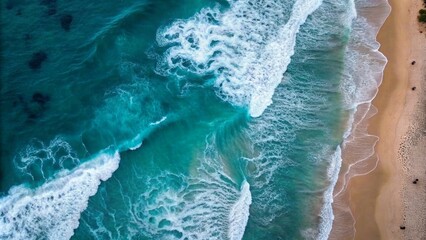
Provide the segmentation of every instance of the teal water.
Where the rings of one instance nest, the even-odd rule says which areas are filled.
[[[328,235],[327,225],[333,217],[324,213],[324,193],[332,181],[329,170],[343,137],[344,111],[341,86],[345,64],[344,60],[351,27],[350,0],[216,1],[212,0],[156,1],[61,1],[57,0],[15,1],[2,1],[1,20],[1,102],[0,239],[306,239],[321,238]]]

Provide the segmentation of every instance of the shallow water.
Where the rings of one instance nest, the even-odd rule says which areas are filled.
[[[2,143],[0,177],[0,239],[267,239],[310,239],[327,237],[332,219],[327,191],[335,176],[331,173],[337,169],[346,113],[342,83],[344,77],[346,46],[349,41],[353,11],[350,0],[217,1],[112,1],[92,2],[66,1],[22,1],[3,2],[1,26],[2,49],[1,122]]]

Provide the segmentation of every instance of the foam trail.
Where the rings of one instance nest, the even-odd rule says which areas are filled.
[[[296,42],[296,37],[300,27],[306,20],[321,4],[323,0],[296,0],[293,6],[290,17],[285,16],[288,4],[284,3],[243,0],[230,2],[231,8],[223,13],[217,8],[212,9],[206,8],[187,21],[179,20],[164,29],[160,29],[157,35],[157,41],[159,45],[169,47],[159,64],[158,72],[166,74],[182,75],[181,70],[187,71],[200,75],[215,75],[214,85],[218,90],[218,94],[221,98],[238,106],[245,106],[249,108],[249,114],[253,117],[259,117],[271,103],[275,88],[280,84],[293,55]]]
[[[250,186],[245,180],[241,189],[241,196],[237,201],[232,207],[229,216],[229,223],[228,236],[230,240],[241,240],[244,234],[245,229],[248,221],[249,215],[249,208],[252,202],[252,199],[250,190]]]
[[[332,158],[329,166],[327,172],[328,179],[330,180],[330,183],[323,195],[324,203],[320,213],[321,218],[319,228],[319,233],[317,237],[318,240],[326,240],[328,239],[333,225],[334,217],[332,205],[333,201],[333,191],[339,176],[339,172],[341,167],[342,161],[341,154],[341,150],[340,146],[338,146]]]
[[[160,120],[159,120],[155,122],[148,124],[151,126],[158,125],[167,119],[167,116],[162,117]]]
[[[132,151],[139,149],[142,145],[142,142],[141,142],[137,144],[132,147],[130,147],[128,148]]]
[[[76,156],[71,147],[68,143],[59,137],[57,137],[47,144],[46,144],[36,139],[32,139],[29,145],[16,155],[13,160],[16,168],[24,175],[28,175],[32,180],[41,179],[49,179],[51,175],[47,169],[52,168],[56,165],[58,165],[60,170],[74,168],[81,162]]]
[[[282,77],[291,61],[290,57],[294,54],[294,50],[296,43],[296,37],[300,27],[306,20],[309,15],[313,12],[321,5],[321,1],[310,1],[298,0],[295,4],[290,18],[287,24],[279,31],[278,38],[274,41],[267,44],[265,49],[265,53],[258,64],[263,67],[261,68],[266,74],[266,76],[262,76],[261,79],[257,80],[261,84],[256,84],[254,90],[253,94],[250,100],[250,115],[253,117],[259,117],[269,105],[272,104],[272,97],[275,89],[281,81]],[[267,74],[270,69],[274,69],[271,74]],[[267,64],[262,66],[262,61]]]
[[[349,196],[346,190],[352,177],[368,173],[377,167],[377,160],[374,156],[374,147],[378,140],[376,136],[368,134],[368,120],[378,111],[371,103],[377,93],[383,77],[383,71],[387,61],[386,57],[379,51],[380,44],[376,40],[378,31],[383,24],[390,12],[390,6],[386,0],[352,0],[351,4],[357,13],[357,17],[353,20],[351,37],[345,55],[345,64],[344,76],[341,87],[344,99],[344,105],[347,109],[350,115],[347,125],[347,129],[342,146],[343,150],[343,160],[341,168],[340,178],[336,185],[334,197],[334,214],[339,217],[339,221],[334,223],[330,238],[336,239],[347,238],[353,238],[356,231],[355,226],[355,220],[349,207]]]
[[[166,120],[167,120],[167,116],[164,116],[159,120],[155,122],[149,123],[149,126],[152,127],[147,129],[145,134],[137,134],[137,136],[133,138],[130,142],[125,142],[124,144],[120,145],[120,150],[124,151],[128,149],[132,151],[139,149],[142,146],[143,142],[143,138],[146,134],[150,132],[156,127],[157,127]]]
[[[101,154],[95,158],[78,166],[77,168],[71,171],[64,170],[57,175],[54,179],[33,190],[22,186],[13,187],[10,191],[8,195],[0,199],[0,239],[69,239],[79,224],[80,214],[87,208],[89,197],[95,195],[101,182],[110,178],[119,165],[119,155],[117,151],[114,155],[105,154]]]
[[[126,227],[136,238],[141,235],[153,238],[170,239],[227,239],[231,238],[230,231],[234,234],[232,239],[241,239],[248,219],[251,196],[248,183],[244,181],[240,184],[234,180],[231,176],[224,172],[223,161],[217,148],[215,136],[209,136],[206,140],[206,147],[189,176],[164,170],[154,176],[147,176],[145,171],[133,171],[135,186],[145,185],[139,194],[129,191],[122,191],[124,198],[128,203],[128,224],[114,223],[109,231],[113,232],[117,229]]]

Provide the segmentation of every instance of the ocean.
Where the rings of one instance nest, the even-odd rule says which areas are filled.
[[[0,239],[269,239],[328,239],[334,219],[332,207],[333,191],[340,169],[343,143],[351,129],[357,106],[369,103],[377,88],[377,76],[354,77],[359,70],[378,69],[379,76],[384,63],[380,55],[372,65],[362,52],[377,50],[373,28],[357,14],[357,9],[371,7],[372,1],[348,0],[124,0],[120,1],[6,0],[1,2],[1,94]],[[365,39],[356,36],[362,30],[370,33]]]

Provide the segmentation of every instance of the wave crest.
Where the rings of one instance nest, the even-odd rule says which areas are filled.
[[[96,194],[99,184],[111,177],[113,172],[118,168],[120,158],[118,152],[113,155],[102,154],[92,160],[82,164],[72,171],[63,171],[53,180],[44,184],[38,188],[33,190],[22,186],[13,187],[7,196],[0,199],[0,239],[69,239],[73,234],[74,229],[78,227],[81,212],[85,210],[88,204],[89,197]]]
[[[248,106],[251,117],[259,117],[272,102],[272,98],[275,89],[280,83],[294,52],[297,34],[301,25],[306,21],[307,17],[321,5],[322,0],[297,0],[290,11],[287,2],[278,3],[273,1],[230,1],[230,8],[222,13],[219,8],[205,8],[188,20],[178,20],[169,26],[158,31],[157,36],[157,41],[160,46],[168,48],[157,68],[160,73],[182,76],[181,71],[189,72],[199,75],[214,75],[215,79],[204,83],[214,85],[218,90],[218,94],[221,98],[238,106]],[[292,12],[288,17],[285,12]]]
[[[250,190],[250,186],[245,180],[241,188],[241,194],[239,199],[235,203],[232,207],[229,216],[229,222],[230,222],[228,231],[228,235],[229,239],[234,240],[238,240],[242,239],[248,221],[249,215],[249,208],[252,202],[252,199]]]

